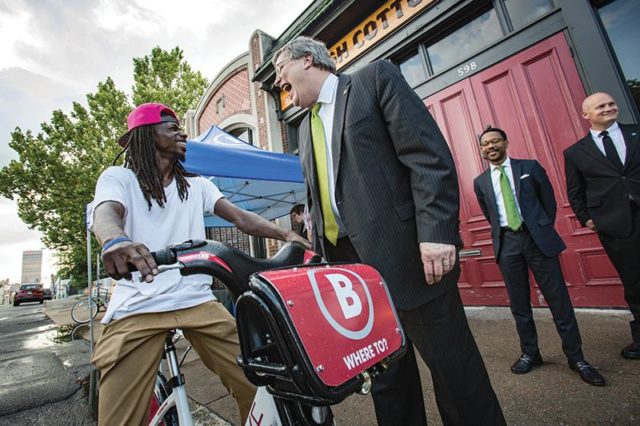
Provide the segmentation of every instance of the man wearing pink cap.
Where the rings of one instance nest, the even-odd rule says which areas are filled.
[[[123,167],[108,167],[98,179],[91,215],[93,233],[103,246],[102,257],[106,271],[113,278],[119,280],[103,320],[104,332],[95,349],[92,362],[101,370],[99,412],[99,424],[144,424],[147,420],[150,399],[166,333],[169,329],[180,328],[210,370],[215,371],[238,404],[243,424],[248,415],[255,391],[234,360],[240,351],[234,318],[214,298],[210,289],[211,277],[204,275],[181,276],[178,271],[168,271],[160,275],[150,252],[180,241],[205,238],[204,213],[213,213],[229,221],[245,233],[282,240],[309,243],[293,232],[285,230],[253,213],[238,208],[226,199],[211,181],[186,172],[179,161],[185,158],[187,147],[186,135],[180,127],[178,118],[170,108],[158,103],[146,103],[135,108],[128,117],[128,132],[118,140],[126,155]],[[127,263],[133,264],[140,273],[129,273]]]

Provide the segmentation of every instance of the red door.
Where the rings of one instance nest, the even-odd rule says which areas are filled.
[[[596,235],[581,227],[567,201],[562,151],[588,132],[588,123],[581,118],[581,102],[586,96],[563,34],[559,33],[477,74],[427,98],[425,102],[434,116],[451,147],[459,173],[461,198],[461,230],[466,252],[471,255],[462,259],[463,274],[459,284],[465,305],[508,305],[507,294],[493,255],[489,223],[483,217],[473,190],[473,179],[489,166],[480,156],[476,137],[488,124],[505,129],[509,138],[509,153],[511,157],[537,159],[546,170],[553,186],[558,204],[556,227],[568,247],[560,259],[573,301],[575,306],[625,306],[620,282],[614,269],[603,250]],[[538,288],[532,285],[532,301],[537,307],[546,304]]]

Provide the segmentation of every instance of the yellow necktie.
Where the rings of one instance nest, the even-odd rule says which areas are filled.
[[[337,223],[331,206],[329,188],[326,145],[323,123],[318,114],[320,108],[320,104],[314,104],[311,109],[311,130],[314,154],[316,163],[317,176],[319,188],[324,228],[324,235],[334,246],[336,245],[339,231]]]

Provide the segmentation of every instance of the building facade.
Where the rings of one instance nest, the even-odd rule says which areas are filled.
[[[42,263],[42,250],[32,250],[30,251],[23,251],[22,264],[21,283],[41,283]]]
[[[640,58],[636,46],[640,33],[635,21],[640,14],[640,2],[633,0],[391,0],[383,1],[315,0],[279,38],[273,38],[258,30],[250,38],[248,52],[225,67],[200,103],[191,120],[200,133],[211,123],[233,132],[251,132],[249,141],[266,149],[297,153],[297,128],[307,112],[289,105],[285,95],[272,85],[276,76],[271,61],[273,52],[297,35],[306,35],[325,41],[335,59],[339,72],[349,73],[374,60],[387,60],[397,65],[437,121],[452,151],[459,173],[461,202],[460,221],[464,247],[461,253],[463,271],[459,284],[464,302],[473,305],[508,305],[507,294],[493,255],[489,225],[483,217],[473,191],[473,179],[489,166],[480,156],[476,137],[488,125],[504,128],[509,136],[511,156],[538,160],[548,172],[558,203],[556,227],[568,247],[560,258],[575,306],[625,307],[622,286],[596,235],[581,227],[570,207],[566,193],[562,151],[588,132],[588,124],[581,116],[581,101],[590,93],[603,90],[614,96],[620,107],[620,122],[637,123],[640,100]],[[243,102],[231,101],[232,87],[246,89]],[[531,296],[536,305],[545,305],[541,293],[534,286]],[[219,114],[221,104],[232,109]]]

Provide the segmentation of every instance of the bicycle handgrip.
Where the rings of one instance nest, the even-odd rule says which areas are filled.
[[[155,262],[158,266],[163,265],[170,265],[176,263],[176,256],[170,248],[163,249],[151,252],[150,253],[153,258]],[[132,263],[127,263],[130,272],[134,272],[138,270]]]
[[[170,265],[176,263],[176,257],[171,248],[165,248],[150,253],[154,260],[158,266],[163,265]],[[129,272],[135,272],[138,270],[133,264],[129,263],[127,264]],[[100,273],[98,278],[101,279],[109,278],[109,275],[104,271]]]
[[[165,248],[151,253],[152,256],[157,265],[168,265],[172,264],[176,262],[176,257],[174,252],[169,248]]]

